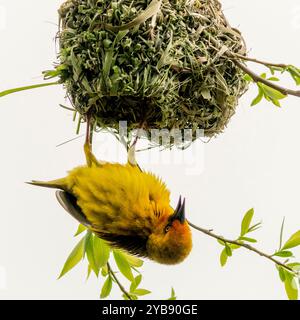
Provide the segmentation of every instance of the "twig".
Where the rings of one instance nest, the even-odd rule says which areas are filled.
[[[211,230],[205,229],[195,225],[189,221],[188,220],[189,225],[193,228],[201,232],[225,243],[228,243],[243,247],[258,254],[259,255],[264,257],[270,260],[276,264],[277,265],[282,267],[292,273],[298,276],[298,272],[297,272],[285,264],[276,259],[271,255],[265,253],[248,244],[239,242],[240,241],[226,239],[223,237],[219,235],[214,234]]]
[[[235,53],[235,56],[240,59],[252,62],[263,65],[269,67],[273,67],[282,68],[284,69],[288,67],[288,65],[280,63],[275,63],[259,60],[258,59],[245,56]]]
[[[68,143],[76,140],[81,138],[85,136],[85,134],[82,134],[82,135],[74,137],[74,138],[68,140],[61,143],[55,146],[58,147],[62,146]]]
[[[248,68],[246,65],[239,61],[239,58],[228,48],[226,49],[228,50],[224,52],[224,56],[225,55],[230,59],[242,70],[252,78],[255,83],[259,82],[264,84],[280,92],[285,95],[291,95],[295,96],[300,97],[300,90],[294,90],[286,88],[276,84],[273,82],[263,78]],[[212,36],[210,34],[210,39],[218,49],[219,50],[221,50],[224,46],[220,44],[218,40]]]
[[[120,289],[129,300],[133,300],[132,299],[130,295],[126,290],[122,284],[120,282],[113,271],[112,270],[110,264],[107,262],[108,273],[111,275],[119,287]]]
[[[256,59],[241,55],[237,53],[234,53],[228,50],[226,53],[227,56],[232,59],[232,60],[235,64],[252,78],[254,82],[260,82],[284,94],[285,95],[291,95],[295,96],[300,97],[300,91],[292,90],[278,85],[273,82],[270,81],[261,77],[249,69],[249,68],[239,61],[237,59],[249,61],[267,66],[268,67],[273,67],[284,68],[289,67],[285,64],[278,64],[264,61]],[[223,12],[222,11],[222,15],[225,23],[228,27],[232,28],[225,16]],[[221,46],[217,40],[213,38],[213,40],[220,48]],[[242,39],[245,46],[246,46],[245,41],[242,35],[241,34],[241,39]]]
[[[291,95],[295,96],[300,97],[300,90],[294,90],[286,88],[276,84],[273,82],[268,80],[261,77],[257,74],[251,70],[245,65],[239,61],[235,59],[232,59],[232,61],[241,69],[252,78],[254,82],[259,82],[264,84],[280,92],[285,95]],[[231,59],[232,57],[232,55],[230,53]]]

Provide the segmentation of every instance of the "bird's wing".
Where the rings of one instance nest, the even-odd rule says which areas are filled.
[[[148,238],[137,235],[119,235],[110,233],[106,233],[97,231],[93,225],[89,222],[79,206],[77,204],[77,199],[71,193],[64,191],[59,190],[55,192],[58,201],[65,210],[78,221],[83,225],[89,228],[99,237],[107,241],[114,247],[118,248],[123,249],[134,255],[142,257],[147,257],[147,250],[146,245]]]
[[[93,230],[94,233],[99,237],[107,241],[114,247],[121,249],[123,249],[134,255],[141,257],[147,257],[147,249],[146,245],[148,238],[143,237],[136,235],[119,235],[108,233],[96,232],[98,231]]]
[[[91,225],[84,214],[81,209],[77,204],[77,199],[71,194],[65,191],[58,190],[57,192],[56,190],[56,197],[58,201],[65,210],[78,221],[83,225],[87,227],[91,227]]]

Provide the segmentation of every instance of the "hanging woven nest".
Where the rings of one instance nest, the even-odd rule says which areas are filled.
[[[60,44],[59,61],[60,78],[75,109],[82,115],[90,112],[97,127],[118,130],[119,121],[127,120],[128,130],[142,127],[148,132],[152,129],[192,129],[195,138],[197,129],[203,129],[205,136],[210,137],[222,132],[235,110],[238,100],[247,88],[247,82],[243,79],[244,73],[224,53],[229,48],[231,52],[245,56],[246,49],[240,32],[229,26],[222,12],[220,3],[216,0],[122,0],[118,1],[104,0],[69,0],[62,5],[59,11],[60,19],[59,44]]]

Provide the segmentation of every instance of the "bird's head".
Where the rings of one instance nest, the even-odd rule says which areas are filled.
[[[190,228],[185,218],[185,200],[181,201],[181,196],[180,198],[177,207],[170,215],[166,213],[161,215],[154,231],[149,237],[147,244],[147,250],[149,258],[159,263],[166,264],[176,264],[182,262],[190,253],[192,246],[192,240]]]

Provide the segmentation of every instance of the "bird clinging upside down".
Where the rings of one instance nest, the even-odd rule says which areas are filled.
[[[87,165],[77,167],[70,171],[66,177],[48,182],[33,181],[29,184],[45,187],[60,189],[56,194],[58,201],[72,216],[101,238],[109,242],[112,246],[126,250],[132,254],[148,258],[163,264],[174,264],[179,263],[187,257],[191,250],[192,245],[191,232],[185,217],[185,200],[181,201],[181,196],[175,211],[170,205],[170,193],[165,184],[153,174],[141,171],[139,167],[129,162],[125,165],[114,163],[106,163],[97,161],[91,151],[89,139],[86,140],[85,147]]]

